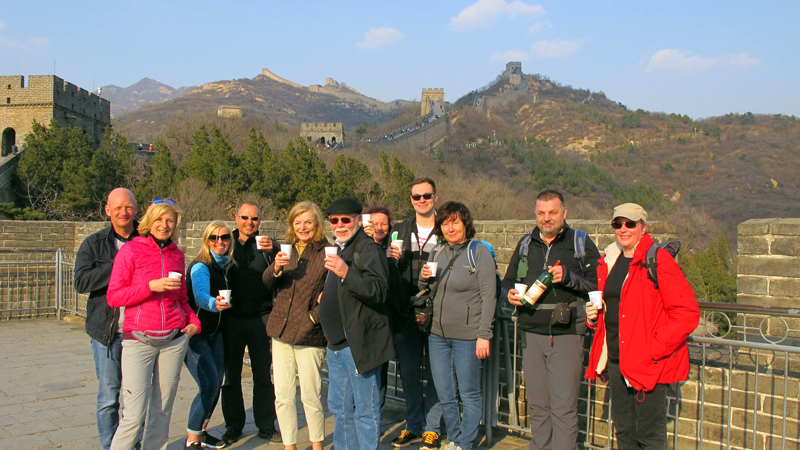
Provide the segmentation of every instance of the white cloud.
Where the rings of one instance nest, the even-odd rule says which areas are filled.
[[[528,59],[528,55],[527,52],[520,50],[510,50],[502,53],[498,52],[493,54],[490,59],[494,61],[502,61],[506,62],[511,61],[524,61]]]
[[[726,55],[719,57],[705,58],[695,55],[688,55],[676,49],[664,49],[657,52],[651,57],[646,69],[646,73],[661,72],[665,72],[681,74],[693,74],[705,72],[716,68],[725,67],[736,68],[740,70],[745,70],[757,67],[761,65],[761,60],[751,57],[748,53],[732,54]]]
[[[576,51],[580,47],[580,42],[576,40],[572,41],[556,39],[557,40],[543,40],[535,42],[532,47],[533,54],[540,58],[557,58],[566,56]]]
[[[24,51],[47,46],[49,42],[48,38],[40,37],[36,37],[23,41],[7,38],[3,36],[0,36],[0,48],[11,50],[15,50]]]
[[[464,31],[489,25],[493,23],[501,16],[540,15],[545,13],[544,7],[538,5],[534,5],[525,3],[519,0],[514,0],[509,3],[504,0],[478,0],[477,2],[469,6],[463,10],[455,17],[451,17],[450,25],[453,30]]]
[[[546,22],[538,22],[530,26],[529,31],[529,33],[536,33],[544,30],[551,29],[552,27],[549,21],[544,21]]]
[[[385,27],[381,28],[372,28],[366,33],[362,42],[357,43],[357,47],[364,49],[373,49],[400,41],[403,37],[402,33],[390,27]]]

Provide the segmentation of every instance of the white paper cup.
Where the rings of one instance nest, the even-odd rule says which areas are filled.
[[[394,240],[391,242],[391,246],[398,249],[398,250],[402,252],[403,251],[404,241],[402,240]]]
[[[521,297],[522,296],[524,295],[527,290],[527,285],[520,283],[515,283],[514,288],[520,293],[516,294]]]
[[[182,277],[182,273],[176,271],[172,271],[168,273],[168,277],[171,278],[179,279],[179,281]]]
[[[362,225],[366,225],[371,219],[371,214],[362,214]]]
[[[329,246],[324,249],[326,257],[330,255],[337,255],[338,250],[337,247]]]
[[[256,238],[257,249],[261,250],[262,249],[264,248],[260,245],[260,242],[261,238],[265,238],[268,236],[257,235]]]
[[[223,300],[220,301],[224,303],[230,304],[231,298],[231,290],[219,290],[219,295],[223,297]]]
[[[431,277],[436,277],[438,273],[438,262],[427,262],[427,266],[428,266],[432,273]]]
[[[589,295],[590,300],[598,309],[602,309],[602,291],[592,291],[588,293]]]
[[[292,244],[281,244],[281,251],[286,253],[288,255],[287,256],[291,258],[292,252]]]

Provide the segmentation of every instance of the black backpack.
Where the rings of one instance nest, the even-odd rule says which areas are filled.
[[[670,240],[663,243],[654,243],[648,250],[646,254],[645,266],[648,271],[648,276],[653,282],[656,289],[659,289],[657,270],[658,263],[657,262],[657,252],[659,248],[663,248],[674,258],[678,253],[680,251],[681,245],[680,241],[676,240]]]

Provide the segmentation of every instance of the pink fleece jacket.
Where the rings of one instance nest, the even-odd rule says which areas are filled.
[[[153,237],[137,237],[122,247],[115,258],[107,294],[108,305],[112,307],[126,307],[123,332],[136,331],[181,329],[190,324],[194,324],[200,329],[200,321],[189,305],[185,281],[185,256],[175,243],[171,243],[162,249],[152,238]],[[149,281],[167,276],[170,271],[179,272],[184,275],[181,280],[181,289],[162,292],[152,292],[149,287]]]

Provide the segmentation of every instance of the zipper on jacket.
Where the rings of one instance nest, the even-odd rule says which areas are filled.
[[[165,328],[165,313],[163,304],[164,294],[163,291],[160,295],[160,302],[159,302],[161,313],[162,321],[162,325],[161,329],[164,330]],[[163,248],[159,244],[160,250],[159,248],[160,253],[161,265],[162,279],[165,275],[164,274],[165,269],[164,265]]]

